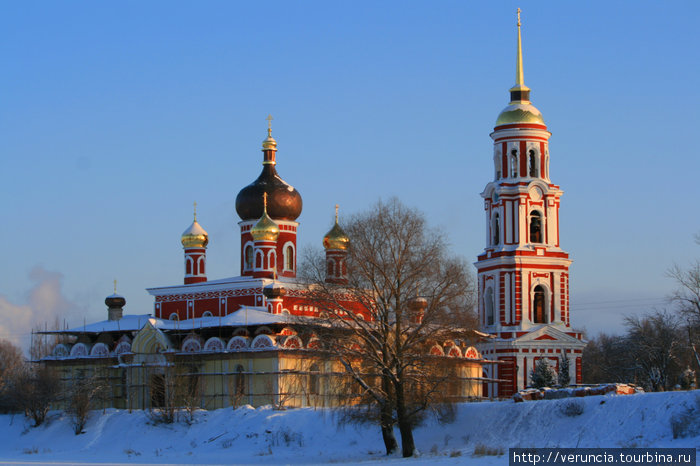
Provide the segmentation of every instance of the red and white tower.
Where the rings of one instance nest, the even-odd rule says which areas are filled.
[[[295,278],[296,274],[297,244],[296,246],[298,222],[295,221],[302,212],[302,198],[298,191],[283,180],[276,171],[276,159],[277,145],[276,141],[271,135],[271,123],[272,117],[268,115],[268,136],[262,143],[263,159],[263,168],[261,173],[255,181],[241,190],[236,199],[236,210],[241,219],[239,223],[241,235],[241,276],[257,276],[254,255],[255,246],[251,231],[256,222],[263,217],[263,195],[266,194],[266,211],[269,216],[280,229],[275,248],[275,262],[274,272],[276,277]]]
[[[347,258],[349,242],[349,238],[339,225],[338,220],[338,204],[335,207],[335,221],[334,225],[328,233],[323,237],[323,246],[326,252],[326,282],[336,284],[348,284]]]
[[[486,247],[476,263],[478,274],[480,327],[496,338],[481,347],[484,356],[503,361],[492,376],[510,381],[499,384],[497,396],[506,397],[530,384],[530,373],[539,359],[545,358],[557,372],[563,358],[569,359],[571,381],[581,383],[581,353],[584,346],[581,333],[571,328],[569,308],[569,254],[560,248],[559,225],[559,209],[562,190],[550,181],[548,140],[551,135],[540,112],[530,101],[530,89],[524,84],[523,73],[520,14],[518,9],[518,31],[515,87],[510,88],[510,104],[499,114],[492,136],[494,143],[494,175],[481,194],[485,201]]]
[[[206,249],[208,242],[208,234],[197,221],[196,208],[196,201],[194,204],[194,218],[193,222],[181,236],[181,242],[184,248],[185,270],[184,284],[189,284],[203,282],[207,281],[206,272]]]

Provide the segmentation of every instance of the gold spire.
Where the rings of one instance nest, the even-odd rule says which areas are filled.
[[[270,113],[266,119],[268,122],[268,136],[263,142],[262,146],[264,150],[276,150],[277,146],[276,140],[272,137],[271,132],[271,123],[273,119],[272,115]]]
[[[118,280],[114,279],[114,294],[117,294],[117,281]]]
[[[516,65],[516,78],[515,85],[510,89],[512,102],[521,101],[529,101],[529,93],[530,89],[524,84],[523,61],[522,54],[521,22],[520,15],[521,11],[519,7],[517,10],[517,25],[518,31]]]
[[[263,192],[263,214],[257,223],[251,228],[250,233],[254,240],[255,241],[276,241],[279,235],[280,231],[277,225],[269,216],[267,212],[267,192]]]
[[[194,222],[198,221],[197,220],[197,203],[195,200],[193,204],[194,210]]]
[[[325,249],[347,250],[349,243],[349,238],[339,225],[338,220],[338,211],[339,207],[337,203],[335,206],[335,221],[334,225],[328,233],[323,237],[323,245]]]

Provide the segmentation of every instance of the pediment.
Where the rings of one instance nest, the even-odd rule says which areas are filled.
[[[516,339],[514,343],[520,344],[530,342],[550,342],[554,343],[555,342],[565,344],[569,346],[585,346],[585,343],[567,334],[553,325],[542,325],[542,326]]]

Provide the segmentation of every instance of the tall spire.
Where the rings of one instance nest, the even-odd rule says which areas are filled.
[[[516,70],[516,81],[514,86],[510,89],[511,99],[511,103],[516,102],[529,101],[529,94],[530,90],[524,83],[522,50],[521,25],[520,15],[521,11],[519,7],[517,10],[517,26],[518,30],[517,45]]]
[[[265,159],[263,164],[275,164],[274,152],[267,152],[270,151],[277,151],[277,145],[276,140],[272,137],[271,132],[271,123],[273,119],[272,115],[270,113],[266,119],[268,122],[268,133],[267,137],[263,142],[262,149],[265,153]]]

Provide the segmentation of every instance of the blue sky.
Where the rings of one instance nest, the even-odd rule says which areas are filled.
[[[209,232],[208,276],[216,279],[239,273],[236,193],[258,176],[268,113],[273,113],[280,175],[302,193],[304,204],[298,243],[317,247],[331,224],[336,202],[344,214],[363,210],[380,198],[395,196],[425,212],[431,224],[445,229],[455,253],[474,261],[485,241],[481,191],[492,175],[490,131],[515,79],[516,7],[522,10],[525,80],[553,135],[550,142],[552,180],[565,190],[561,210],[561,246],[571,254],[572,323],[591,332],[620,330],[623,315],[665,306],[664,298],[675,286],[663,273],[672,263],[686,264],[700,253],[692,235],[700,231],[697,145],[700,62],[700,5],[696,2],[420,2],[214,2],[132,1],[110,2],[4,2],[0,3],[0,154],[4,175],[0,190],[4,247],[0,283],[0,337],[20,335],[17,313],[39,323],[57,314],[73,325],[106,317],[103,300],[116,277],[130,313],[149,313],[153,303],[144,288],[182,282],[181,232],[191,223],[192,202],[197,200],[200,224]]]

